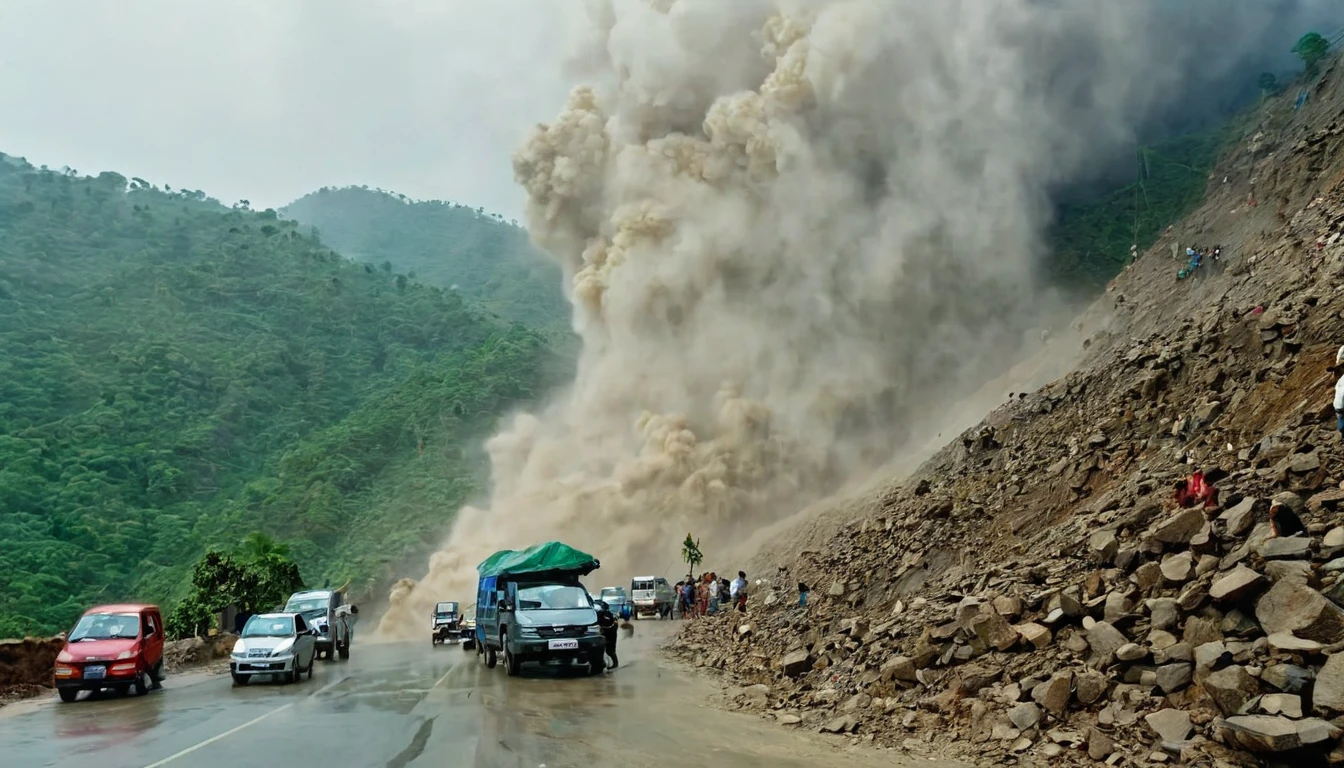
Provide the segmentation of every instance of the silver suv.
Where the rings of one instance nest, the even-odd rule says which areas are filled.
[[[345,603],[343,591],[335,590],[310,590],[294,593],[288,600],[283,611],[301,614],[318,633],[315,644],[317,656],[322,656],[329,661],[338,656],[348,660],[354,625],[357,620],[358,608]]]

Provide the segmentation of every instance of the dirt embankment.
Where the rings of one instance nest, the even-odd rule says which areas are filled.
[[[56,658],[64,645],[64,637],[57,636],[52,638],[29,638],[14,640],[0,640],[0,701],[37,695],[50,690],[53,685],[53,671]]]
[[[693,622],[673,647],[694,664],[724,670],[744,685],[735,700],[782,723],[944,756],[1021,765],[1344,765],[1344,451],[1330,408],[1336,375],[1327,371],[1344,336],[1344,76],[1331,70],[1301,110],[1291,108],[1295,91],[1269,103],[1211,177],[1207,202],[1118,277],[1080,323],[1106,315],[1107,329],[1091,335],[1080,367],[1056,382],[1004,404],[906,479],[852,510],[827,514],[824,526],[789,531],[752,565],[761,578],[748,615]],[[1173,500],[1173,483],[1199,469],[1221,490],[1215,506],[1181,510]],[[1172,246],[1224,246],[1224,260],[1179,281]],[[1267,513],[1273,499],[1295,508],[1308,530],[1292,538],[1273,538]],[[799,580],[813,587],[807,609],[796,608]]]
[[[48,694],[53,690],[54,683],[53,672],[57,657],[64,645],[64,635],[50,638],[33,638],[0,640],[0,706],[9,701]],[[229,632],[205,638],[192,638],[166,643],[164,650],[164,666],[167,673],[174,673],[187,669],[219,664],[228,658],[237,636]]]

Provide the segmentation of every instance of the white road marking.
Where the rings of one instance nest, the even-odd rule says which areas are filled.
[[[145,768],[157,768],[194,752],[219,740],[238,732],[271,716],[293,707],[295,703],[291,702],[261,715],[249,721],[210,738],[161,760],[151,764]]]
[[[158,768],[251,726],[274,715],[291,708],[298,702],[290,702],[242,724],[223,732],[147,766],[144,768]],[[348,676],[332,682],[305,698],[311,698],[324,692],[347,680]]]

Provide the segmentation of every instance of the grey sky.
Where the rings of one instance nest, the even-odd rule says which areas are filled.
[[[564,41],[557,0],[3,0],[0,13],[0,151],[54,167],[68,165],[83,173],[113,170],[162,184],[203,190],[227,203],[245,197],[256,207],[279,206],[322,185],[368,184],[423,198],[448,198],[519,218],[525,195],[513,182],[509,156],[531,126],[556,114],[568,89],[558,70]]]

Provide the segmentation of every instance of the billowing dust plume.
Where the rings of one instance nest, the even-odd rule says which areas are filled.
[[[938,409],[1003,367],[1036,325],[1043,299],[1033,280],[1052,185],[1075,179],[1094,152],[1121,145],[1154,97],[1181,76],[1179,45],[1155,61],[1149,39],[1159,27],[1144,3],[1040,2],[1033,0],[731,0],[608,0],[591,4],[592,44],[578,60],[590,84],[574,89],[562,114],[536,130],[514,158],[515,175],[530,195],[528,221],[534,239],[563,265],[583,346],[575,383],[540,413],[519,415],[487,444],[494,471],[490,509],[465,508],[421,581],[398,583],[380,628],[386,636],[418,631],[436,599],[475,601],[475,565],[494,551],[557,538],[599,556],[598,582],[620,584],[636,572],[677,576],[679,544],[689,530],[712,558],[765,522],[780,519],[896,453],[914,432],[938,419]]]

